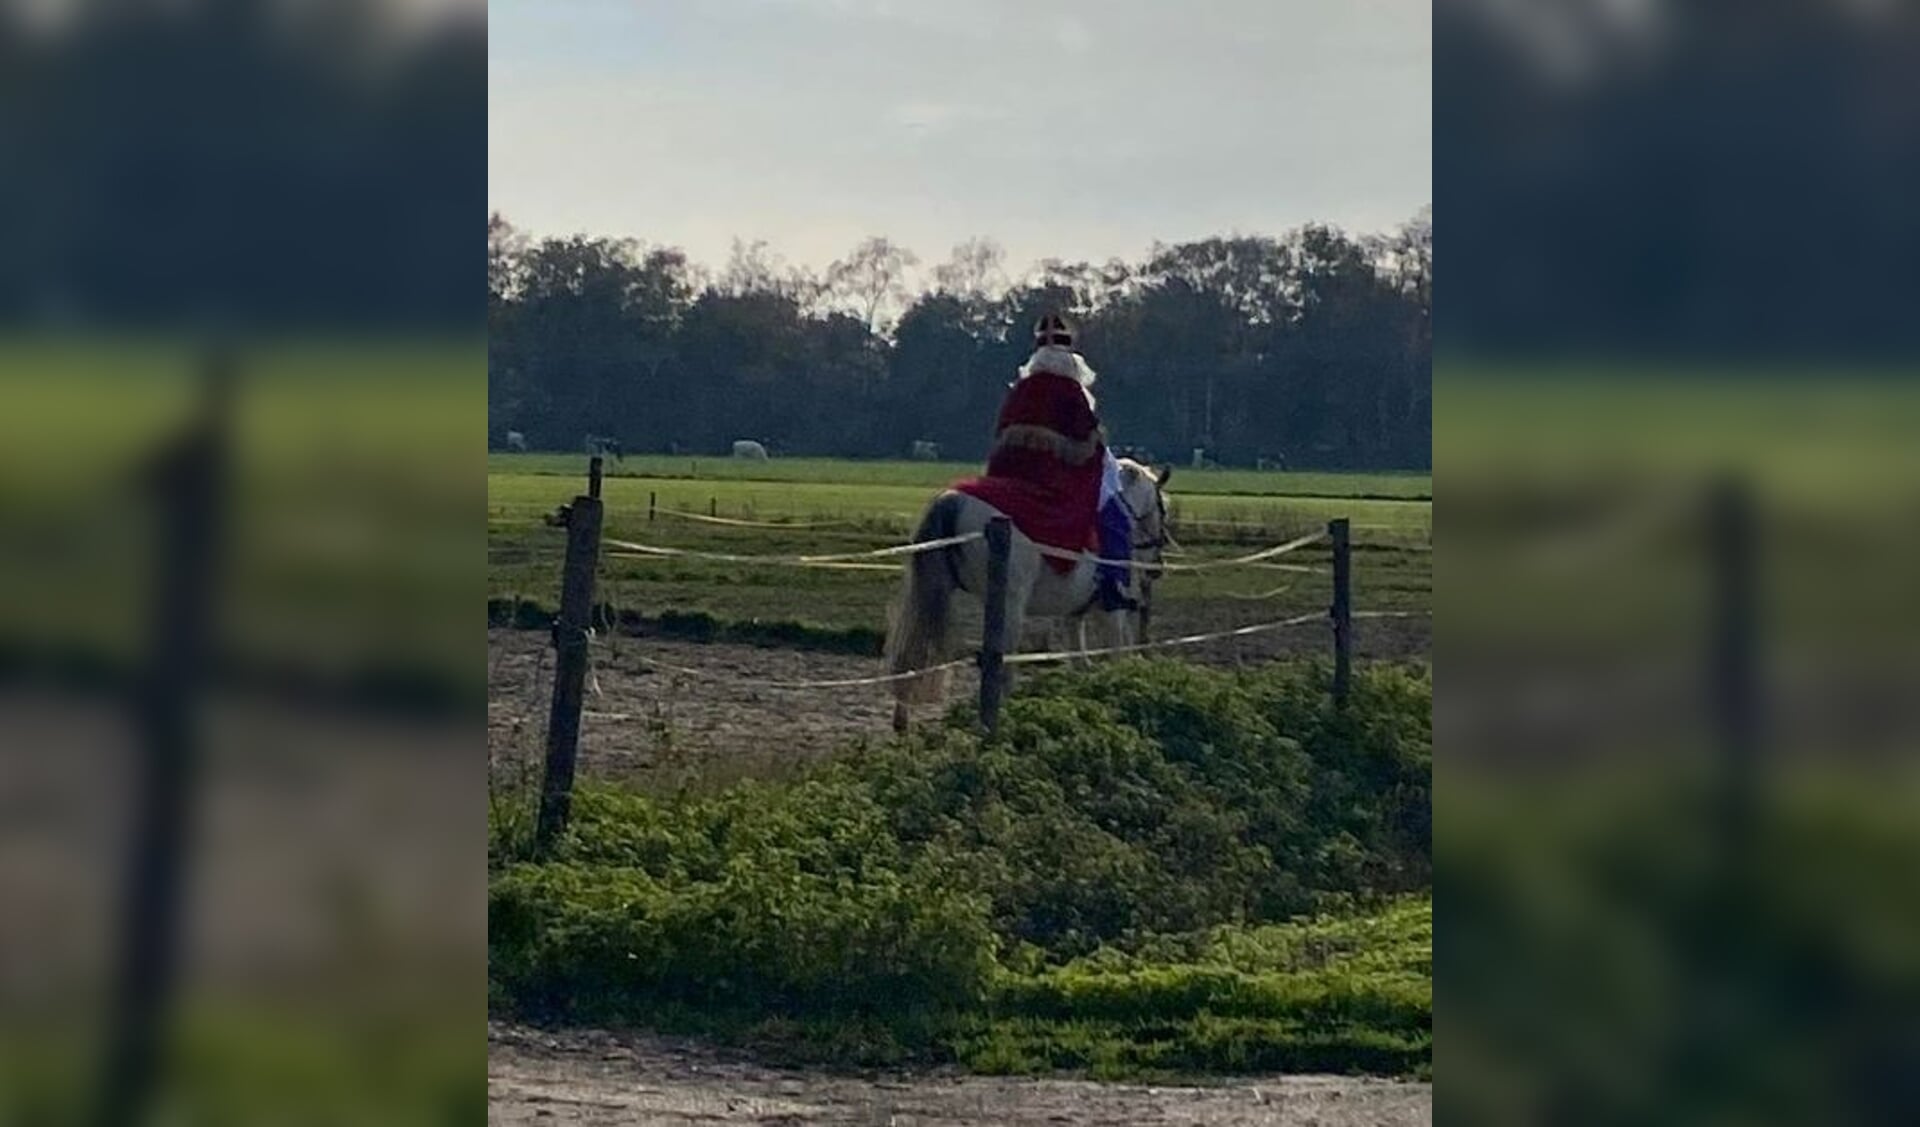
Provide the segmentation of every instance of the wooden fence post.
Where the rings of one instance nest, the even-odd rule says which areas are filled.
[[[990,733],[996,731],[999,712],[1006,688],[1004,660],[1007,646],[1007,594],[1011,532],[1009,518],[997,516],[989,520],[985,529],[985,540],[988,550],[987,585],[982,646],[978,658],[980,670],[980,717],[984,730]]]
[[[1334,639],[1334,667],[1332,693],[1337,706],[1344,707],[1348,697],[1351,673],[1351,638],[1352,632],[1349,518],[1335,518],[1328,523],[1328,530],[1332,546],[1333,590],[1330,612]]]
[[[134,705],[134,733],[137,740],[132,816],[111,989],[111,1013],[92,1121],[100,1127],[119,1127],[147,1121],[160,1063],[165,1023],[173,1006],[179,972],[178,953],[201,757],[199,707],[211,657],[213,616],[228,508],[223,501],[231,445],[230,419],[239,361],[225,350],[215,350],[206,361],[199,417],[161,453],[155,467],[160,542],[150,637]]]
[[[648,519],[649,523],[654,522],[657,504],[657,492],[651,490],[649,494]]]
[[[549,720],[544,780],[536,829],[536,849],[544,853],[565,829],[569,819],[587,664],[589,631],[602,518],[600,494],[602,459],[596,455],[590,460],[589,495],[576,497],[567,510],[566,526],[568,533],[559,616],[554,626],[553,643],[556,649],[556,670]]]
[[[709,514],[710,517],[717,517],[717,497],[710,497]]]
[[[1761,738],[1761,708],[1756,648],[1757,604],[1754,515],[1751,495],[1741,481],[1728,477],[1716,483],[1709,498],[1708,522],[1714,598],[1710,666],[1714,718],[1724,765],[1723,817],[1727,845],[1735,856],[1745,853],[1756,798]]]

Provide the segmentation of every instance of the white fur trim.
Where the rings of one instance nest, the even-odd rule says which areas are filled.
[[[1019,370],[1019,376],[1023,379],[1035,373],[1043,373],[1066,376],[1074,379],[1084,387],[1091,387],[1097,378],[1097,374],[1078,353],[1066,346],[1050,345],[1039,348]]]

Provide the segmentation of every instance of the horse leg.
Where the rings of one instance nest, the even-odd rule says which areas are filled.
[[[884,657],[888,674],[898,676],[939,664],[948,650],[952,616],[953,573],[944,552],[921,552],[911,557],[903,587],[891,611]],[[896,731],[905,732],[910,720],[910,706],[917,701],[940,701],[946,692],[946,672],[904,677],[892,682],[895,703],[893,724]],[[931,505],[914,537],[916,542],[941,539],[954,535],[961,495],[945,494]]]
[[[1024,606],[1026,601],[1023,597],[1016,599],[1010,590],[1007,601],[1007,639],[1001,652],[1004,657],[1010,657],[1019,652],[1022,638],[1022,625],[1025,615]],[[1014,681],[1014,665],[1002,664],[1000,672],[1003,700],[1011,695]]]
[[[1033,594],[1033,589],[1040,565],[1040,558],[1037,552],[1025,553],[1016,552],[1010,561],[1005,600],[1005,623],[999,647],[1002,656],[1011,656],[1019,652],[1027,606]],[[1011,694],[1013,682],[1013,665],[1003,665],[1001,671],[1003,699]]]

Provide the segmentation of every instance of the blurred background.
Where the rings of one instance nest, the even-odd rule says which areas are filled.
[[[1920,244],[1920,7],[1889,1],[1437,0],[1434,176],[1447,276],[1440,289],[1434,447],[1448,530],[1438,557],[1437,833],[1438,1106],[1445,1121],[1480,1123],[1910,1123],[1920,1099],[1920,773],[1916,773],[1920,506],[1920,277],[1911,268]]]
[[[484,778],[471,746],[480,737],[485,265],[473,234],[485,201],[484,7],[477,3],[36,0],[0,3],[0,594],[0,1122],[314,1122],[477,1122],[484,1113]]]
[[[0,905],[0,1122],[260,1121],[298,1107],[311,1122],[476,1121],[482,1113],[483,776],[461,745],[480,732],[484,262],[468,230],[484,209],[484,12],[477,3],[17,2],[0,4]],[[1458,1123],[1907,1122],[1920,1102],[1920,776],[1916,776],[1920,360],[1920,10],[1896,0],[1436,0],[1435,181],[1451,278],[1442,287],[1434,444],[1449,526],[1439,591],[1440,1110]]]

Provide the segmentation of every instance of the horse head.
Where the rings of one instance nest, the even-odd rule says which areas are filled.
[[[1132,548],[1135,555],[1157,565],[1161,562],[1165,546],[1172,544],[1166,507],[1165,486],[1171,475],[1171,467],[1157,471],[1146,465],[1128,458],[1118,459],[1121,484],[1120,495],[1133,523]],[[1156,566],[1142,572],[1146,577],[1157,577],[1160,572]]]

